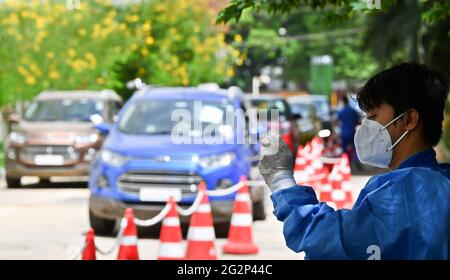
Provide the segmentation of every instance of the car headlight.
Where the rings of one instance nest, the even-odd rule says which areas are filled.
[[[13,132],[11,133],[10,133],[9,137],[12,142],[22,145],[23,144],[26,142],[26,138],[25,134],[24,134],[20,132]]]
[[[234,157],[234,153],[223,153],[225,154],[213,155],[199,158],[198,163],[204,168],[212,168],[223,167],[229,165],[233,161]]]
[[[98,139],[99,137],[97,133],[92,133],[94,134],[80,135],[76,136],[75,139],[75,143],[84,145],[86,144],[90,144],[95,143]]]
[[[111,165],[116,167],[120,167],[121,166],[127,162],[129,158],[125,156],[115,152],[113,152],[111,151],[106,149],[101,152],[101,156],[102,160],[103,161]]]

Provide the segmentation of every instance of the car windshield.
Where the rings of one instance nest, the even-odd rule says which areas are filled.
[[[275,99],[271,100],[261,100],[257,99],[259,100],[251,100],[251,103],[254,108],[258,109],[269,110],[274,109],[278,109],[279,111],[280,116],[285,116],[288,114],[288,110],[283,100],[279,100]]]
[[[190,136],[201,136],[205,127],[211,128],[215,131],[227,135],[231,134],[230,127],[225,124],[226,111],[232,107],[225,99],[223,102],[217,101],[172,100],[152,100],[150,101],[141,101],[130,104],[125,110],[119,122],[119,128],[123,133],[134,134],[151,134],[155,135],[170,134],[175,125],[183,125],[183,129],[189,132]],[[178,118],[182,115],[182,119]],[[185,117],[188,113],[188,118]]]
[[[104,106],[102,101],[93,99],[74,99],[68,98],[66,99],[57,99],[41,100],[34,102],[29,106],[24,115],[25,120],[33,122],[46,121],[62,121],[85,122],[97,121],[102,118]]]
[[[328,102],[325,100],[314,100],[315,108],[318,115],[322,116],[326,116],[330,114]]]
[[[304,118],[308,117],[310,114],[311,107],[309,104],[301,103],[292,103],[290,104],[292,112],[295,114],[299,114]]]

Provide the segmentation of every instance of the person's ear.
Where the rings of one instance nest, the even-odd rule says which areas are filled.
[[[418,111],[415,109],[412,109],[408,110],[403,119],[405,125],[405,129],[408,130],[412,130],[418,126],[419,125],[420,117]]]

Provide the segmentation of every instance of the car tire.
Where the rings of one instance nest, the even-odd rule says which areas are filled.
[[[7,188],[13,189],[20,188],[21,186],[21,178],[19,177],[20,178],[8,177],[7,175],[6,180],[7,184]]]
[[[93,214],[92,211],[89,211],[89,216],[90,224],[96,234],[106,235],[110,235],[113,231],[115,226],[115,220],[111,220],[98,217]]]
[[[260,199],[260,200],[253,203],[253,220],[256,221],[261,221],[266,219],[266,215],[264,199]]]

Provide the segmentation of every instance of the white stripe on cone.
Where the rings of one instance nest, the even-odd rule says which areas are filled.
[[[200,204],[197,209],[196,212],[203,213],[209,213],[211,212],[211,208],[209,204]]]
[[[345,197],[345,192],[342,190],[334,190],[333,192],[332,190],[331,197],[333,201],[344,201],[346,196]]]
[[[296,171],[298,172],[294,172],[294,178],[297,183],[300,182],[306,182],[307,180],[307,174],[305,172],[301,171]]]
[[[212,227],[193,227],[191,226],[188,231],[188,235],[187,238],[188,240],[199,241],[210,241],[215,239],[215,235],[214,228]]]
[[[241,201],[246,202],[250,201],[250,197],[248,193],[238,193],[236,196],[236,201]]]
[[[321,187],[321,192],[328,192],[332,191],[332,187],[331,184],[323,184]]]
[[[123,236],[121,239],[121,240],[120,244],[124,246],[130,246],[137,245],[137,237],[135,236]]]
[[[182,244],[178,242],[164,242],[160,244],[158,257],[173,258],[183,258],[185,254],[185,252],[184,248]]]
[[[178,217],[167,217],[163,219],[163,226],[172,226],[170,227],[180,226],[180,222]]]
[[[252,215],[249,213],[233,213],[231,221],[231,225],[234,226],[251,226],[253,221],[252,219]]]

